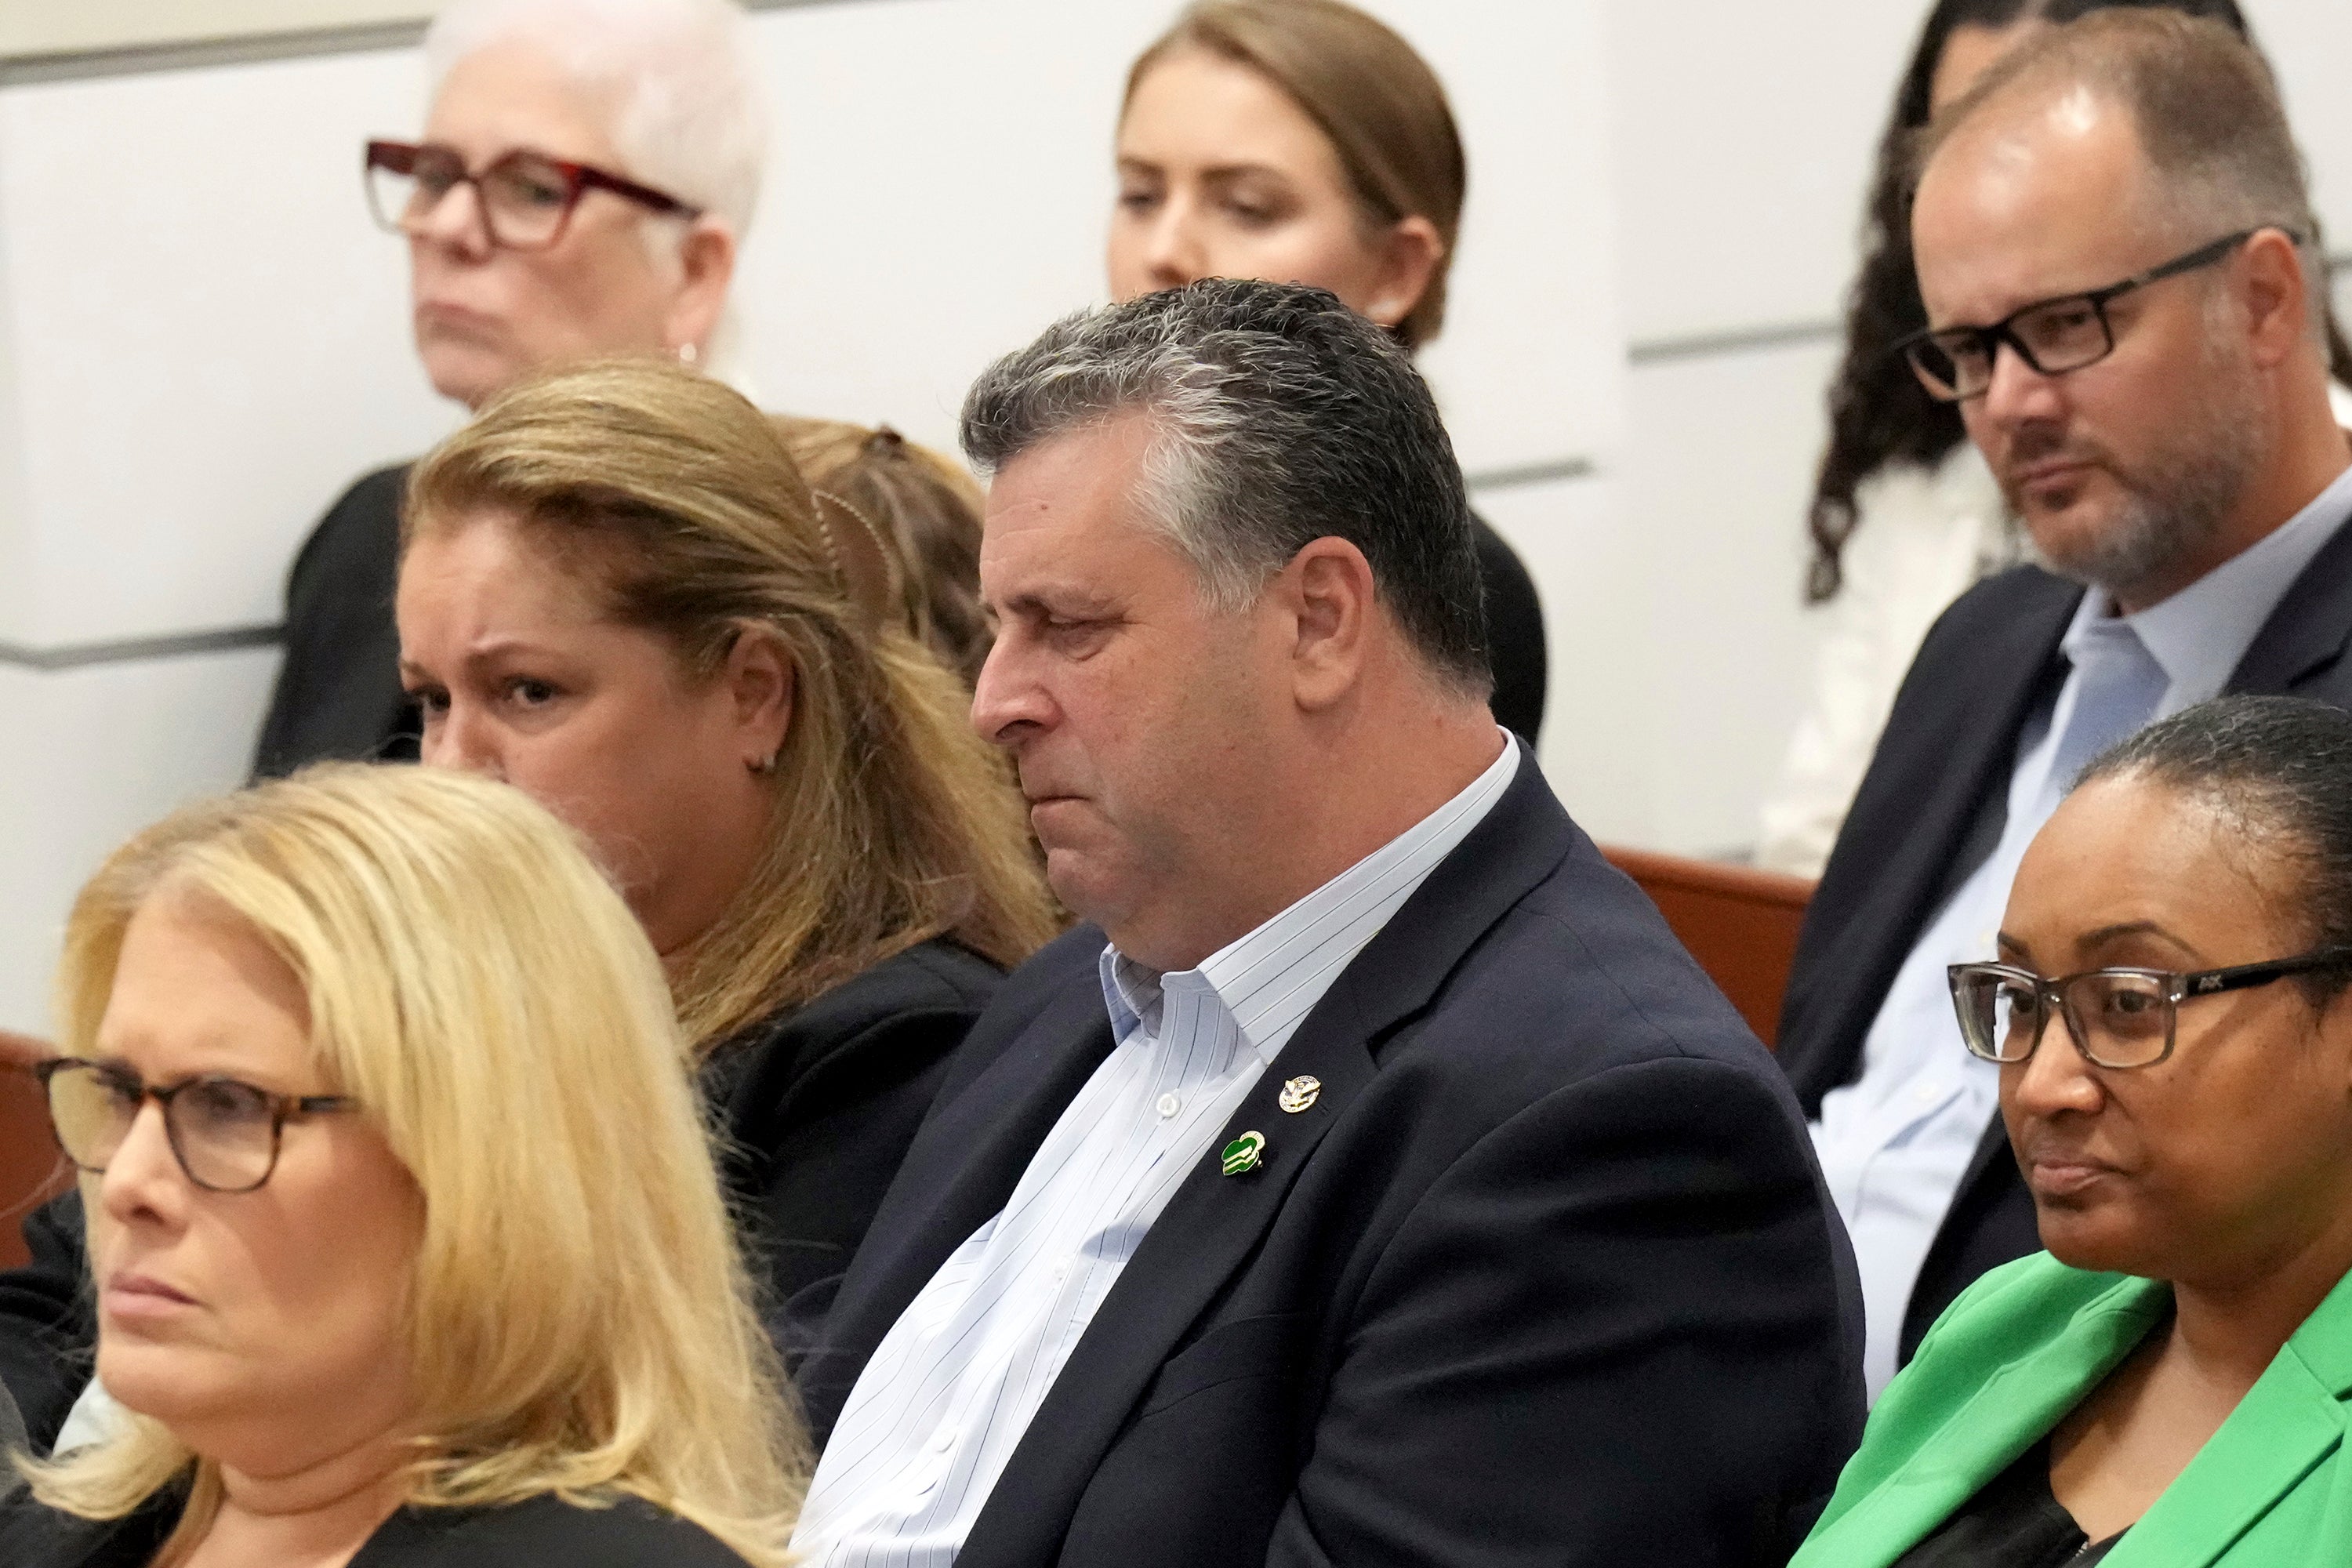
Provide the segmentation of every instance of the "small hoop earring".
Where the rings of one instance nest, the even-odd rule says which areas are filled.
[[[693,342],[689,342],[679,344],[676,351],[677,357],[683,365],[693,366],[698,362],[699,354],[697,347]]]

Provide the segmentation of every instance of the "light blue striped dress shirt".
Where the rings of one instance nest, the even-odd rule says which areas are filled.
[[[937,1568],[952,1563],[1020,1439],[1128,1260],[1181,1183],[1197,1170],[1237,1107],[1335,979],[1499,799],[1518,768],[1519,747],[1507,736],[1497,760],[1461,794],[1402,835],[1192,971],[1160,974],[1106,948],[1100,976],[1117,1045],[1045,1139],[1004,1208],[960,1247],[891,1327],[855,1385],[821,1460],[792,1544],[814,1568]]]

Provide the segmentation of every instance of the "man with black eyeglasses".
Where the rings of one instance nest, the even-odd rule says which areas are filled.
[[[1918,654],[1809,911],[1778,1038],[1861,1264],[1870,1337],[1864,1367],[1874,1397],[1958,1292],[1990,1268],[2041,1247],[2032,1206],[1996,1112],[1999,1068],[1963,1048],[1947,966],[1990,958],[2013,873],[2028,842],[2086,761],[2149,721],[2224,691],[2296,693],[2352,707],[2352,447],[2328,408],[2324,272],[2302,166],[2267,71],[2244,44],[2217,24],[2130,8],[2047,31],[2000,64],[1927,132],[1916,166],[1913,234],[1929,328],[1904,346],[1928,391],[1958,405],[2042,562],[1989,580],[1948,611]]]

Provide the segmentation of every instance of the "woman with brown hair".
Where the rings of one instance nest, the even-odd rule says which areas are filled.
[[[788,1353],[814,1329],[929,1104],[945,1062],[1002,975],[1051,935],[1056,921],[1003,761],[969,729],[964,687],[909,630],[895,553],[869,518],[806,485],[771,421],[733,391],[677,366],[638,360],[591,365],[521,384],[423,461],[410,482],[397,605],[404,683],[422,705],[424,762],[487,773],[521,786],[588,835],[661,954],[708,1093],[733,1147],[730,1174],[747,1214],[749,1247],[770,1287],[769,1323]]]
[[[775,416],[774,422],[800,470],[814,489],[845,502],[891,541],[906,569],[899,599],[909,626],[970,687],[975,683],[992,640],[978,589],[978,562],[986,493],[968,471],[942,455],[908,440],[893,428],[795,416]]]
[[[1137,59],[1129,74],[1117,139],[1118,192],[1107,251],[1111,294],[1121,300],[1212,276],[1321,286],[1415,351],[1438,335],[1466,188],[1466,161],[1444,88],[1427,64],[1392,29],[1339,0],[1200,0]],[[1533,741],[1541,721],[1548,675],[1541,609],[1527,569],[1495,531],[1479,521],[1476,534],[1496,720]]]
[[[788,1357],[807,1343],[933,1096],[947,1058],[1009,970],[1058,925],[1004,761],[969,729],[965,687],[916,636],[902,570],[881,526],[841,499],[809,489],[773,422],[721,384],[656,359],[590,364],[513,387],[418,466],[409,484],[398,601],[402,679],[424,711],[423,761],[514,783],[587,837],[660,955],[714,1120],[769,1332]],[[26,1225],[33,1263],[0,1276],[0,1378],[18,1398],[37,1451],[47,1451],[86,1380],[96,1326],[85,1290],[79,1200],[68,1194]]]

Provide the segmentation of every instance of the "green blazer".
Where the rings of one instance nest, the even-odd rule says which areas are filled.
[[[1829,1505],[1790,1568],[1885,1568],[1925,1538],[2091,1393],[2170,1310],[2168,1283],[2069,1268],[2042,1252],[1998,1268],[1977,1282],[1943,1315],[1879,1402]],[[2298,1330],[2227,1421],[2105,1561],[2102,1568],[2300,1568],[2305,1564],[2352,1564],[2352,1459],[2344,1449],[2352,1386],[2352,1277],[2347,1277]]]

